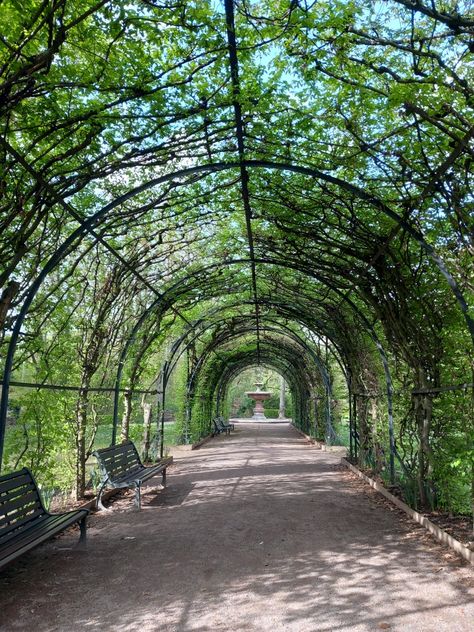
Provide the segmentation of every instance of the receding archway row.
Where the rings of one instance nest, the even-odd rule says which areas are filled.
[[[190,385],[189,397],[192,403],[204,396],[208,404],[217,412],[222,412],[222,408],[226,390],[232,380],[247,367],[254,366],[268,366],[280,372],[288,383],[293,396],[293,412],[294,422],[302,428],[307,424],[309,412],[308,407],[311,394],[317,389],[328,399],[329,394],[325,387],[318,368],[310,365],[299,349],[285,342],[283,337],[271,337],[268,333],[262,336],[259,352],[257,349],[255,335],[248,338],[245,345],[245,333],[243,341],[234,340],[230,339],[232,346],[224,357],[214,356],[196,372]],[[325,429],[329,434],[331,427],[330,418],[326,417],[325,422]]]
[[[1,412],[3,416],[3,423],[0,428],[0,439],[3,446],[3,440],[8,399],[8,387],[15,348],[22,324],[36,293],[48,275],[83,237],[90,234],[95,238],[95,227],[106,220],[107,213],[134,196],[172,178],[178,178],[196,172],[213,173],[217,171],[236,168],[235,162],[224,165],[211,165],[185,170],[152,181],[119,198],[88,219],[83,221],[81,227],[72,233],[52,257],[31,287],[14,327],[9,347],[3,381]],[[359,312],[356,318],[361,331],[373,331],[370,335],[375,343],[378,338],[367,317],[350,297],[346,290],[339,290],[336,280],[333,285],[328,280],[306,264],[298,264],[273,257],[255,259],[255,263],[262,267],[278,267],[282,269],[292,269],[309,278],[315,279],[320,285],[339,297],[337,301],[319,300],[322,310],[317,318],[323,325],[318,329],[334,339],[334,344],[340,345],[344,331],[330,331],[334,324],[334,310],[345,311],[342,304],[352,312]],[[205,284],[213,274],[217,275],[222,268],[234,266],[239,267],[249,262],[245,258],[234,261],[223,261],[209,265],[196,272],[186,273],[184,278],[175,283],[173,289],[165,292],[154,292],[157,297],[155,307],[160,306],[161,314],[172,307],[178,296],[185,296]],[[372,204],[393,220],[397,217],[404,229],[421,244],[437,263],[440,270],[444,273],[444,267],[416,230],[409,227],[405,221],[392,212],[388,213],[384,205],[380,206],[372,198],[359,191],[359,198]],[[332,184],[340,185],[341,181],[309,169],[252,161],[248,161],[248,167],[261,167],[266,169],[287,170],[313,177],[321,178]],[[384,362],[387,384],[387,391],[389,403],[389,421],[392,449],[393,441],[393,425],[391,409],[391,381],[388,363]],[[292,315],[287,303],[285,310],[292,320],[301,310],[303,296],[299,295]],[[449,273],[447,277],[462,308],[466,305],[456,288],[457,287]],[[138,315],[136,334],[153,311],[147,314]],[[466,308],[462,311],[472,335],[472,321]],[[215,296],[219,296],[219,288],[215,287],[207,294],[202,294],[203,298]],[[355,195],[354,187],[350,185],[342,188]],[[383,346],[379,340],[376,344],[384,358]],[[264,296],[260,300],[263,304],[272,304]],[[279,316],[277,302],[275,300],[276,315]],[[128,351],[127,345],[123,357],[124,362]],[[393,472],[393,452],[391,448],[392,468]],[[120,386],[120,375],[115,384]],[[357,292],[357,287],[355,283],[352,291]],[[134,346],[132,338],[129,346]]]
[[[161,393],[164,393],[166,383],[169,375],[180,356],[189,344],[194,344],[204,331],[216,328],[216,322],[212,322],[212,318],[217,318],[218,326],[222,328],[222,315],[227,311],[244,306],[245,302],[239,302],[213,309],[186,331],[180,339],[174,344],[169,358],[165,363],[163,379],[160,385]],[[276,308],[277,312],[273,318],[265,318],[270,322],[280,328],[288,334],[295,335],[289,328],[278,322],[277,318],[303,322],[307,328],[315,327],[315,318],[314,313],[305,313],[297,303],[286,303],[270,300],[262,301],[262,306]],[[316,327],[318,334],[332,338],[334,347],[337,348],[337,342],[335,342],[339,334],[330,331],[331,327],[328,315],[323,314],[320,321],[316,320]],[[371,335],[379,349],[387,371],[387,390],[389,394],[389,420],[391,411],[391,402],[390,398],[391,390],[390,375],[383,348],[374,331],[366,320],[361,320],[364,327],[371,331]],[[252,320],[252,315],[250,314],[245,317],[233,317],[229,319],[233,333],[239,321]],[[119,389],[120,383],[117,379],[116,386],[115,426],[117,421]],[[218,344],[228,337],[228,332],[224,329],[221,340],[217,339]],[[119,370],[120,375],[122,370],[125,357],[122,354]],[[157,306],[150,306],[148,317]],[[212,349],[203,352],[203,356],[215,351]],[[134,330],[129,340],[133,339],[138,331]],[[350,367],[347,368],[347,376],[351,373]],[[340,363],[347,364],[347,358]],[[247,305],[251,306],[252,302],[248,300]],[[200,329],[196,334],[195,328]],[[163,401],[160,406],[163,410]],[[140,323],[144,323],[144,317]]]
[[[138,318],[131,334],[123,349],[118,367],[115,390],[114,439],[117,416],[119,394],[123,367],[127,353],[140,329],[152,315],[155,318],[170,308],[175,300],[181,295],[185,294],[190,287],[194,289],[199,286],[199,277],[207,279],[209,272],[209,266],[186,277],[173,285],[161,296]],[[303,296],[299,295],[300,302],[288,303],[266,299],[261,300],[262,306],[276,308],[276,316],[292,320],[299,320],[311,327],[316,321],[319,333],[332,339],[337,349],[337,340],[340,335],[334,328],[335,322],[330,320],[329,315],[324,312],[324,303],[320,304],[322,311],[318,321],[314,314],[302,316],[304,312],[301,302]],[[335,287],[331,286],[344,304],[348,305],[357,316],[360,325],[368,331],[381,353],[383,360],[385,357],[382,346],[373,328],[368,321],[352,301]],[[223,267],[238,266],[247,260],[226,262],[210,267],[216,269]],[[233,305],[221,307],[213,310],[218,317],[222,311],[235,308],[246,303],[242,301]],[[287,267],[285,263],[270,260],[259,260],[260,264],[282,267]],[[388,366],[384,361],[387,371],[387,387],[389,395],[389,412],[390,410],[390,400],[391,384]],[[199,321],[200,324],[207,324],[209,315]],[[302,268],[305,274],[311,272]],[[313,272],[311,276],[317,276]],[[247,304],[251,306],[250,300]]]

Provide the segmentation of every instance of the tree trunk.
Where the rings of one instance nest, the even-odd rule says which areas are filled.
[[[285,381],[283,377],[281,375],[280,380],[280,389],[279,410],[279,415],[278,415],[280,419],[284,419],[285,417]]]
[[[150,460],[150,453],[149,455],[150,447],[151,425],[152,412],[152,408],[151,404],[142,401],[143,419],[143,446],[142,451],[143,459],[145,462]]]
[[[126,390],[123,397],[124,407],[121,426],[121,443],[128,441],[129,437],[129,430],[130,422],[132,407],[132,390]]]
[[[12,302],[18,292],[20,288],[20,284],[18,282],[11,280],[13,281],[9,281],[6,287],[3,291],[0,300],[0,329],[3,329],[7,318],[7,314],[10,308]]]
[[[415,414],[417,423],[419,444],[418,453],[418,485],[420,504],[422,508],[427,507],[428,503],[427,486],[431,478],[432,462],[432,452],[430,442],[430,436],[432,416],[432,400],[429,394],[424,394],[415,396]],[[429,383],[423,371],[418,372],[420,376],[418,388],[424,389],[429,387]]]
[[[75,494],[76,500],[80,499],[84,496],[86,479],[85,467],[86,463],[86,439],[87,417],[88,395],[88,390],[84,386],[79,393],[76,408],[76,425],[77,429],[76,434],[76,483]]]

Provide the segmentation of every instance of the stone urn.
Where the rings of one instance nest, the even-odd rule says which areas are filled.
[[[263,402],[271,397],[271,392],[261,391],[260,388],[264,384],[261,382],[256,382],[255,384],[257,388],[256,391],[250,392],[246,392],[246,395],[255,401],[255,405],[252,418],[250,419],[257,420],[265,420],[264,407]]]

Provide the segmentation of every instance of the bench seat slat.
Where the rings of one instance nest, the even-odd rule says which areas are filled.
[[[149,479],[163,471],[163,469],[170,465],[170,459],[167,459],[165,462],[157,464],[156,466],[152,466],[148,467],[143,466],[138,469],[128,473],[121,477],[115,478],[111,482],[114,484],[121,484],[127,482],[133,482],[144,481]]]
[[[45,514],[44,509],[38,505],[33,507],[32,506],[30,511],[29,508],[25,508],[23,512],[17,511],[13,514],[1,519],[0,526],[0,539],[3,534],[12,530],[35,519],[36,517]]]
[[[59,514],[49,514],[42,503],[38,488],[32,474],[27,468],[0,477],[0,568],[20,555],[76,522],[81,522],[81,541],[85,538],[86,525],[85,520],[89,512],[85,509]]]
[[[0,539],[0,550],[2,552],[12,546],[12,542],[17,542],[28,541],[30,537],[34,538],[47,530],[49,531],[63,528],[75,522],[80,514],[85,515],[86,510],[78,510],[73,512],[69,512],[64,514],[47,514],[40,517],[35,521],[29,525],[21,527],[14,533],[11,532]]]
[[[21,529],[16,533],[12,535],[7,542],[0,541],[0,567],[8,562],[65,529],[87,515],[87,510],[79,510],[65,514],[59,514],[46,516],[36,521],[35,526],[27,528]]]

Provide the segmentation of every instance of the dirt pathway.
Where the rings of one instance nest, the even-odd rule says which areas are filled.
[[[474,632],[473,569],[445,559],[445,550],[413,533],[413,525],[362,492],[338,466],[339,457],[310,448],[289,425],[240,424],[232,437],[218,437],[195,452],[185,452],[170,471],[166,492],[143,494],[143,512],[133,511],[130,497],[115,502],[112,511],[91,517],[87,550],[76,549],[76,534],[70,533],[31,552],[0,573],[0,631],[145,632],[289,631],[360,632],[385,629],[403,632]]]

